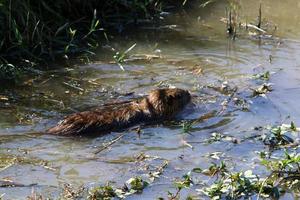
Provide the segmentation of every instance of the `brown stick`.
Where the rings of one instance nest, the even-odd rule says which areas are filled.
[[[94,154],[97,154],[101,152],[106,149],[112,145],[116,142],[120,140],[124,135],[125,134],[121,134],[121,135],[115,138],[108,143],[104,145],[99,149],[94,152]]]

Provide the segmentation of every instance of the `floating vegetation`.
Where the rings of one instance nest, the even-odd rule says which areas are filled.
[[[209,168],[208,168],[197,172],[200,172],[205,175],[210,176],[220,175],[224,175],[227,171],[228,173],[227,164],[226,166],[225,162],[221,161],[219,165],[215,163],[212,163]],[[195,171],[195,168],[192,170]]]
[[[191,172],[200,173],[212,177],[216,177],[214,183],[206,187],[196,190],[213,199],[229,199],[252,198],[253,196],[278,199],[288,190],[299,192],[300,180],[300,153],[289,153],[285,150],[283,158],[267,158],[266,153],[262,152],[260,154],[261,160],[261,164],[265,166],[270,171],[270,175],[265,178],[260,178],[260,176],[255,174],[250,170],[243,172],[230,172],[223,161],[220,165],[212,164],[208,169],[194,168]],[[273,144],[278,146],[288,144],[293,142],[293,140],[285,134],[290,133],[295,133],[299,131],[294,122],[290,124],[283,124],[280,126],[273,127],[269,129],[273,139],[276,140]],[[215,134],[217,141],[223,137],[219,134]]]
[[[73,188],[72,185],[68,184],[64,184],[62,196],[62,198],[68,200],[68,199],[72,200],[73,199],[77,199],[81,197],[83,197],[85,190],[86,189],[82,186],[81,186],[78,188]]]
[[[165,159],[162,164],[159,166],[154,167],[153,171],[150,165],[146,165],[147,170],[147,174],[142,175],[147,178],[143,178],[140,176],[133,177],[126,181],[126,182],[123,187],[119,188],[114,187],[111,183],[108,182],[105,186],[98,186],[93,188],[89,190],[88,195],[88,199],[93,200],[118,198],[123,199],[130,195],[138,193],[142,193],[145,188],[151,183],[155,181],[156,179],[160,177],[164,170],[168,165],[169,162]],[[146,154],[142,153],[135,157],[135,162],[140,162],[145,161],[151,159],[156,159],[159,157],[144,155]]]
[[[241,109],[241,110],[246,112],[250,110],[250,104],[252,103],[251,101],[247,101],[246,99],[239,97],[234,97],[233,100],[234,104]]]
[[[135,62],[139,61],[144,62],[149,62],[155,59],[159,59],[163,57],[159,55],[149,54],[141,54],[137,53],[139,54],[134,54],[126,56],[129,58],[124,59],[124,62]]]
[[[43,168],[51,170],[56,170],[50,166],[49,167],[49,162],[45,160],[33,158],[29,158],[22,156],[11,155],[5,154],[0,154],[0,171],[2,171],[14,165],[15,164],[26,164],[38,166],[42,166]]]
[[[204,72],[203,68],[199,65],[195,65],[192,69],[192,74],[199,76],[200,76],[204,74]]]
[[[83,93],[85,90],[84,89],[80,87],[80,83],[79,83],[76,81],[72,80],[68,82],[63,82],[63,84],[67,86],[80,92],[80,94],[84,94]]]
[[[109,142],[105,144],[103,144],[101,148],[97,149],[94,153],[95,154],[97,154],[108,148],[115,143],[121,139],[124,135],[125,134],[121,134],[121,135],[113,139]]]
[[[214,132],[214,133],[211,134],[210,138],[205,141],[210,144],[215,142],[220,141],[224,138],[225,138],[225,134],[224,136],[223,134]]]
[[[5,156],[2,155],[0,159],[1,160],[0,165],[0,171],[2,171],[8,168],[13,165],[17,162],[15,157]]]
[[[108,183],[104,186],[99,186],[94,188],[90,190],[89,190],[87,199],[92,200],[109,200],[117,196],[117,195],[114,188]]]
[[[123,199],[127,196],[137,193],[142,193],[143,189],[149,185],[148,181],[144,181],[141,177],[133,177],[135,178],[131,178],[127,181],[126,182],[122,188],[115,188],[109,183],[108,182],[105,186],[101,186],[95,187],[89,190],[88,195],[88,199],[91,200],[101,200],[103,199],[108,200],[117,197],[121,199]]]
[[[163,81],[159,81],[156,85],[156,87],[161,88],[169,88],[173,86],[168,82],[170,81],[164,80]]]
[[[190,173],[185,174],[182,178],[184,179],[177,181],[175,181],[174,186],[176,187],[176,191],[177,192],[173,193],[169,191],[168,192],[168,196],[169,200],[176,200],[180,198],[180,193],[182,189],[191,187],[193,184],[193,183]]]
[[[28,184],[28,185],[16,182],[13,181],[7,178],[0,180],[0,188],[4,188],[17,187],[32,187],[38,185],[37,183]]]
[[[235,141],[237,140],[233,137],[225,135],[221,133],[213,132],[210,137],[211,138],[206,139],[205,141],[206,143],[210,144],[224,140],[225,141]]]
[[[220,93],[220,94],[227,95],[231,96],[234,95],[238,88],[236,87],[234,87],[230,86],[228,82],[227,81],[223,81],[225,82],[222,82],[221,86],[209,85],[207,87],[212,89]]]
[[[272,148],[275,148],[294,143],[294,139],[291,137],[293,134],[298,132],[299,130],[294,123],[292,121],[290,125],[286,124],[282,124],[282,125],[269,128],[269,133],[262,136],[262,141],[263,139],[264,144],[268,145]]]
[[[223,161],[218,165],[214,163],[207,169],[195,168],[190,172],[183,176],[183,180],[175,182],[175,185],[177,189],[175,193],[168,192],[169,199],[179,199],[180,195],[180,191],[184,188],[190,188],[193,184],[191,172],[208,176],[215,179],[213,183],[199,189],[195,190],[199,192],[199,195],[204,195],[209,197],[212,199],[241,199],[257,197],[259,199],[260,197],[265,198],[279,199],[287,190],[299,190],[300,180],[300,154],[294,153],[288,153],[286,151],[283,158],[272,158],[266,159],[263,155],[261,162],[271,173],[266,178],[262,178],[258,175],[254,174],[251,169],[243,172],[231,172]]]
[[[284,157],[282,158],[273,158],[269,159],[263,158],[261,162],[264,166],[265,166],[271,171],[271,175],[268,178],[268,180],[278,184],[280,186],[284,188],[286,188],[290,190],[294,190],[296,189],[299,193],[300,179],[300,154],[298,153],[288,153],[286,150],[284,153]]]
[[[162,165],[157,168],[156,170],[152,171],[151,171],[148,173],[149,179],[151,182],[154,182],[155,179],[159,178],[162,173],[163,173],[164,169],[168,166],[169,162],[165,160]]]
[[[269,92],[273,91],[272,86],[272,84],[268,83],[264,83],[264,84],[260,86],[256,89],[252,89],[253,92],[252,96],[255,97],[257,96],[261,96],[265,97],[265,94]]]
[[[217,178],[217,179],[212,185],[207,187],[203,189],[198,190],[207,196],[213,199],[241,199],[249,198],[257,194],[266,198],[270,197],[273,198],[278,199],[280,195],[279,189],[274,186],[272,182],[265,181],[264,179],[261,179],[250,170],[244,172],[230,173],[225,173]]]
[[[129,186],[128,188],[128,192],[132,194],[135,193],[141,193],[145,187],[146,187],[150,184],[146,181],[145,181],[140,177],[133,177],[135,178],[131,178],[127,181],[126,182],[127,186]]]
[[[266,72],[253,75],[253,78],[262,80],[267,81],[269,81],[270,77],[270,73],[271,72],[267,71]]]
[[[194,123],[193,121],[184,121],[181,123],[182,129],[182,133],[186,133],[184,134],[189,133],[192,131]]]

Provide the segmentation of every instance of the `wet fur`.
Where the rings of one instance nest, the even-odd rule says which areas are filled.
[[[185,90],[176,88],[172,89],[162,89],[152,90],[147,97],[138,100],[116,104],[104,106],[93,110],[81,112],[69,115],[56,126],[45,131],[50,134],[62,135],[66,136],[71,135],[90,135],[101,134],[116,130],[123,129],[139,123],[148,122],[167,119],[171,118],[184,108],[184,106],[190,102],[191,98],[190,93]]]

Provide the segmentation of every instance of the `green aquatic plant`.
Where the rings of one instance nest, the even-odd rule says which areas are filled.
[[[213,199],[241,199],[257,197],[258,200],[260,197],[267,198],[278,199],[287,191],[294,191],[295,193],[300,192],[299,188],[300,186],[300,154],[295,152],[289,153],[286,149],[282,157],[269,157],[266,152],[260,152],[261,164],[269,171],[269,175],[267,177],[263,178],[249,170],[242,172],[234,172],[230,171],[225,167],[218,166],[214,164],[207,169],[195,168],[194,172],[199,173],[213,177],[216,177],[215,182],[198,190],[203,194]],[[292,123],[289,125],[282,125],[284,131],[289,130],[297,130],[296,125]],[[221,168],[223,173],[219,173]],[[278,131],[277,127],[276,131]]]
[[[193,183],[190,173],[185,174],[182,178],[183,178],[183,179],[179,181],[176,181],[174,184],[178,190],[180,190],[184,188],[188,188],[193,185]]]
[[[270,73],[271,72],[267,71],[266,72],[253,75],[253,78],[258,79],[264,80],[267,81],[270,79]]]
[[[219,181],[217,182],[216,182],[209,187],[206,188],[202,190],[199,191],[201,191],[206,195],[213,199],[221,199],[223,193],[224,183],[223,181]]]
[[[87,199],[92,200],[109,200],[117,196],[114,189],[113,188],[110,184],[108,184],[104,186],[99,186],[94,188],[90,190],[89,190]]]
[[[211,185],[198,190],[212,199],[241,199],[250,198],[255,195],[260,195],[264,197],[270,197],[278,199],[280,195],[279,188],[276,187],[274,182],[272,182],[267,179],[260,179],[259,176],[252,174],[254,173],[250,170],[243,172],[228,172],[224,173],[220,176],[218,176],[214,183]]]
[[[183,121],[181,124],[182,129],[182,133],[190,133],[192,131],[194,123],[191,121]]]
[[[156,179],[160,177],[164,170],[167,166],[169,161],[165,160],[164,160],[162,164],[159,166],[155,166],[154,170],[147,169],[147,173],[145,175],[149,178],[147,179],[143,179],[143,178],[139,176],[133,177],[126,181],[123,186],[118,188],[110,184],[112,183],[108,183],[104,186],[100,186],[93,188],[89,191],[89,199],[95,200],[98,199],[109,199],[116,198],[123,199],[131,195],[135,194],[142,193],[145,188],[151,183],[155,181]],[[142,153],[135,157],[135,161],[138,162],[142,162],[147,160],[158,159],[158,157],[151,157]]]
[[[165,160],[162,165],[156,168],[156,170],[152,171],[151,170],[148,174],[150,182],[154,182],[154,180],[160,177],[166,167],[168,166],[169,162],[166,160]]]
[[[272,86],[273,85],[269,83],[265,83],[263,84],[257,88],[252,90],[254,91],[253,92],[252,97],[261,96],[263,96],[264,97],[266,93],[273,91]]]
[[[146,181],[145,181],[140,177],[133,177],[135,178],[131,178],[126,182],[129,187],[130,190],[128,191],[131,193],[141,193],[145,187],[146,187],[150,184]]]
[[[270,183],[260,179],[257,175],[253,175],[251,170],[247,170],[249,171],[234,173],[229,173],[222,177],[213,184],[212,185],[201,190],[203,193],[213,199],[223,199],[221,198],[230,199],[241,199],[250,198],[254,195],[259,194],[265,197],[272,197],[278,199],[280,194],[279,189]]]
[[[163,0],[137,0],[133,1],[127,0],[116,0],[112,1],[106,0],[102,1],[94,0],[78,0],[74,1],[64,0],[57,0],[49,1],[43,0],[39,1],[29,0],[24,1],[4,0],[0,2],[0,65],[9,64],[13,65],[20,69],[19,63],[25,60],[44,65],[55,60],[67,60],[75,56],[79,56],[85,60],[94,55],[94,50],[102,44],[109,42],[109,39],[113,37],[111,33],[123,31],[124,27],[133,23],[138,24],[139,21],[147,19],[152,20],[168,5],[182,6],[188,2]],[[0,80],[9,80],[17,78],[2,66],[0,69]],[[119,53],[117,60],[121,63],[123,55]]]
[[[190,196],[187,196],[186,200],[192,200],[197,199],[199,198],[195,197],[188,195]]]
[[[56,169],[52,168],[48,161],[36,158],[32,158],[23,156],[19,156],[11,154],[0,154],[0,171],[2,171],[6,169],[15,164],[20,164],[25,165],[25,164],[37,166],[41,166],[45,168],[45,169],[54,170]]]
[[[108,200],[112,199],[117,198],[123,199],[128,196],[137,193],[142,193],[142,192],[149,184],[148,182],[144,180],[140,177],[135,177],[131,178],[127,181],[126,182],[122,188],[115,188],[109,183],[108,183],[104,186],[98,186],[93,188],[89,190],[87,199],[91,200]]]
[[[191,173],[190,172],[186,174],[182,177],[182,180],[176,181],[174,183],[175,188],[176,186],[176,191],[177,192],[173,193],[169,191],[168,192],[168,196],[169,200],[175,200],[180,198],[180,193],[182,189],[191,187],[194,184],[191,177]]]
[[[265,158],[261,160],[261,163],[265,166],[271,171],[271,176],[270,174],[269,179],[275,181],[273,182],[278,182],[279,180],[279,185],[284,186],[290,189],[298,189],[300,185],[300,154],[298,153],[288,153],[286,150],[284,153],[284,157],[282,158],[273,158],[267,159]]]
[[[235,105],[236,106],[243,111],[248,112],[250,111],[250,105],[251,103],[245,99],[240,97],[234,97],[233,100],[233,102]]]
[[[219,175],[223,176],[226,172],[228,172],[227,166],[225,162],[223,161],[221,161],[219,165],[215,163],[212,163],[209,167],[209,168],[202,170],[202,172],[201,173],[205,175],[212,176]]]
[[[289,124],[283,124],[279,126],[270,127],[269,129],[269,133],[263,135],[262,138],[263,142],[267,145],[269,145],[273,148],[281,147],[281,146],[294,143],[294,139],[291,137],[294,133],[299,131],[299,127],[298,129],[293,121]]]
[[[290,126],[290,130],[295,131],[295,132],[298,131],[298,130],[294,122],[292,121],[291,120]]]
[[[220,133],[217,133],[215,132],[211,134],[210,138],[206,139],[205,142],[209,143],[207,144],[212,144],[212,143],[220,141],[224,138],[226,137],[226,136]]]
[[[124,63],[126,58],[127,58],[128,54],[131,50],[133,50],[136,45],[137,44],[133,44],[133,45],[123,52],[119,52],[119,51],[115,53],[115,55],[113,57],[115,61],[124,72],[125,70],[122,64]]]

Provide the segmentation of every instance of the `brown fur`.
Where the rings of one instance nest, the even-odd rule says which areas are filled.
[[[103,134],[115,130],[119,130],[139,123],[148,122],[172,118],[176,114],[183,109],[185,105],[189,103],[191,99],[190,93],[185,90],[176,88],[172,89],[160,89],[152,90],[149,94],[149,96],[139,100],[121,103],[119,104],[104,106],[90,111],[86,111],[69,115],[56,126],[45,131],[50,134],[63,135],[74,135]]]

